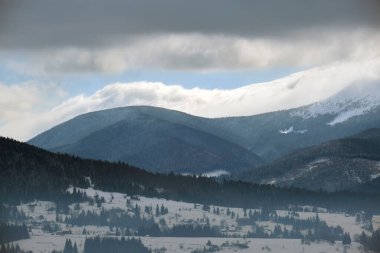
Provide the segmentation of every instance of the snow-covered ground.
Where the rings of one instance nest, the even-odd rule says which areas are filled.
[[[214,245],[220,246],[224,243],[229,242],[230,245],[236,242],[242,243],[247,242],[248,248],[246,249],[241,249],[232,246],[228,247],[222,247],[219,253],[243,252],[248,253],[261,252],[266,253],[270,252],[309,253],[345,252],[350,253],[365,252],[360,244],[354,242],[349,246],[344,246],[339,242],[332,244],[325,242],[305,244],[302,244],[300,239],[253,239],[231,238],[195,238],[161,237],[140,237],[144,245],[153,250],[158,249],[166,249],[166,253],[189,253],[196,249],[203,249],[209,240]],[[18,241],[21,248],[31,250],[34,252],[50,253],[53,249],[63,249],[67,237],[74,243],[76,241],[79,251],[83,251],[85,236],[81,235],[72,235],[63,237],[54,235],[45,235],[43,236],[36,236],[29,239]]]
[[[112,193],[91,189],[78,189],[81,191],[86,192],[87,196],[93,198],[97,196],[105,200],[101,207],[87,203],[74,204],[70,205],[70,211],[67,216],[78,214],[83,211],[94,211],[98,213],[103,210],[119,209],[129,213],[136,204],[141,207],[141,215],[146,218],[151,217],[158,223],[163,218],[169,228],[177,224],[209,224],[213,226],[217,226],[231,236],[240,238],[192,238],[142,237],[143,244],[153,249],[167,248],[165,252],[190,252],[195,249],[202,249],[208,240],[219,246],[226,242],[233,242],[238,240],[242,242],[248,242],[249,249],[242,249],[223,247],[219,252],[324,252],[361,252],[360,245],[356,243],[345,249],[340,242],[330,244],[326,242],[306,244],[302,244],[300,239],[243,239],[245,233],[250,232],[253,226],[239,226],[236,217],[244,218],[244,210],[240,208],[232,208],[220,206],[210,206],[210,211],[205,211],[200,204],[190,203],[138,196],[133,197],[120,193]],[[65,239],[69,238],[78,245],[79,249],[83,249],[83,244],[86,236],[93,237],[98,235],[103,236],[114,236],[108,226],[73,226],[60,222],[56,222],[55,204],[47,201],[36,201],[18,206],[29,218],[28,225],[33,227],[30,239],[22,240],[17,242],[22,249],[31,250],[35,253],[42,252],[50,252],[54,249],[63,250]],[[330,226],[341,226],[345,232],[349,232],[352,239],[364,231],[363,224],[356,222],[356,217],[341,213],[329,213],[324,209],[318,208],[318,217]],[[62,231],[69,231],[73,234],[44,233],[39,225],[47,221],[54,222],[59,225]],[[144,212],[145,206],[152,208],[154,214],[157,204],[160,208],[162,204],[169,212],[158,217]],[[259,221],[258,224],[265,227],[265,230],[271,232],[276,224],[270,221]],[[305,219],[316,216],[316,212],[297,212],[298,219]],[[380,228],[380,216],[373,216],[373,229]],[[276,210],[277,216],[286,216],[290,215],[290,210]],[[220,214],[213,213],[213,209],[219,209]],[[89,235],[83,235],[83,228],[87,231]],[[235,216],[227,215],[233,211]],[[73,188],[67,190],[72,193]],[[65,219],[65,214],[60,217]],[[306,208],[312,210],[311,206]],[[285,224],[280,226],[284,228]]]

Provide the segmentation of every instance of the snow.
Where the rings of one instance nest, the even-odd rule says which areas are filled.
[[[218,170],[210,172],[206,173],[203,173],[202,176],[207,177],[218,177],[226,175],[227,175],[231,174],[227,171],[223,170]]]
[[[246,239],[233,237],[240,236],[252,230],[251,226],[238,226],[236,219],[226,214],[228,209],[236,213],[240,218],[244,217],[244,212],[242,208],[235,208],[220,206],[210,206],[210,212],[203,210],[202,205],[195,203],[191,203],[139,196],[132,197],[122,193],[101,191],[91,188],[85,189],[75,188],[80,191],[86,192],[87,196],[92,198],[96,196],[103,197],[105,201],[100,208],[81,202],[79,210],[75,210],[74,204],[70,206],[70,213],[76,213],[89,210],[99,212],[103,208],[107,210],[118,208],[129,212],[130,206],[139,205],[142,210],[141,215],[148,216],[144,211],[144,206],[153,206],[153,211],[156,205],[168,207],[168,213],[154,218],[156,222],[163,218],[169,227],[178,224],[204,224],[208,222],[212,226],[219,226],[227,231],[232,238],[193,238],[141,237],[142,241],[145,245],[154,249],[166,248],[167,253],[190,252],[195,249],[203,249],[208,240],[219,246],[226,242],[248,242],[249,249],[223,248],[219,252],[292,252],[345,252],[360,252],[360,245],[356,243],[345,249],[339,241],[333,244],[323,242],[319,243],[302,244],[301,240],[279,239]],[[39,225],[32,228],[31,239],[21,240],[17,242],[22,249],[31,250],[35,253],[42,252],[50,252],[55,249],[62,251],[66,237],[77,243],[79,250],[82,250],[86,235],[81,234],[84,228],[89,232],[89,238],[97,235],[104,236],[111,236],[109,227],[95,226],[74,226],[58,223],[63,230],[70,230],[73,234],[63,235],[44,233]],[[363,223],[357,223],[355,217],[342,213],[328,213],[326,209],[317,208],[319,218],[324,221],[330,226],[341,226],[345,232],[349,232],[352,238],[363,231]],[[34,224],[45,221],[55,221],[54,203],[45,201],[36,201],[22,204],[17,207],[23,210],[32,220]],[[276,224],[270,221],[261,221],[257,223],[268,231],[273,231]],[[315,212],[297,212],[299,219],[304,219],[317,216]],[[380,227],[380,216],[373,216],[373,228]],[[285,216],[289,215],[289,210],[276,210],[278,216]],[[213,207],[220,209],[220,215],[212,213]],[[72,192],[74,188],[70,187],[67,191]],[[129,208],[126,201],[130,202]],[[325,162],[322,160],[314,162]],[[290,230],[290,226],[285,226]],[[312,210],[313,206],[308,208]]]
[[[340,112],[334,119],[334,120],[326,124],[332,126],[333,126],[337,124],[342,123],[353,117],[363,115],[372,110],[372,108],[369,108],[364,107],[360,108],[356,108],[346,111]]]
[[[380,85],[371,83],[372,84],[360,85],[356,84],[352,85],[328,99],[309,105],[295,111],[291,112],[290,116],[295,117],[300,117],[304,119],[315,118],[321,115],[331,115],[335,118],[325,124],[332,126],[342,123],[356,116],[364,115],[374,110],[380,106]]]
[[[239,249],[231,247],[222,248],[221,253],[234,252],[267,252],[287,252],[291,253],[298,252],[316,253],[325,252],[344,252],[345,249],[347,253],[361,252],[361,248],[360,244],[353,242],[351,246],[345,247],[339,242],[332,244],[324,242],[316,243],[302,244],[300,239],[253,239],[231,238],[182,238],[162,237],[158,238],[150,237],[141,237],[142,243],[146,246],[152,249],[160,249],[165,248],[167,253],[189,253],[193,250],[203,248],[209,240],[214,245],[220,246],[227,241],[231,244],[237,242],[242,243],[246,242],[249,248],[245,249]],[[63,249],[66,238],[77,244],[79,251],[83,251],[85,236],[81,235],[77,236],[70,235],[66,236],[45,235],[19,241],[18,242],[21,248],[31,250],[35,253],[44,252],[50,252],[55,249]]]
[[[278,131],[282,134],[288,134],[293,132],[294,131],[294,127],[292,125],[290,128],[282,130],[280,130]]]
[[[374,215],[372,221],[373,225],[373,229],[376,230],[380,229],[380,215]]]
[[[380,173],[375,173],[377,174],[373,174],[370,176],[371,180],[375,179],[379,177],[380,177]]]
[[[325,163],[329,163],[330,161],[330,159],[326,158],[319,158],[311,162],[306,165],[307,170],[309,171],[313,170],[313,169],[318,167],[318,165]]]
[[[379,177],[380,177],[380,162],[377,162],[376,166],[377,170],[378,171],[374,173],[370,176],[371,180],[373,180]]]
[[[279,130],[279,133],[287,135],[287,134],[294,133],[303,134],[309,131],[306,129],[299,130],[295,130],[293,126],[292,126],[287,129],[285,129]]]
[[[34,219],[34,220],[38,220],[55,221],[56,216],[55,213],[55,205],[53,202],[45,201],[33,201],[35,202],[26,203],[19,206],[18,205],[18,210],[23,212],[28,216]]]
[[[230,175],[230,172],[229,172],[225,170],[215,170],[213,171],[212,171],[200,174],[200,176],[204,177],[210,177],[208,178],[218,177],[226,175]],[[195,173],[181,173],[181,175],[186,176],[194,176],[194,174]],[[199,177],[199,175],[195,175],[195,176]]]

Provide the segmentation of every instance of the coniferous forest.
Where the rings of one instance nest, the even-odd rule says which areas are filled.
[[[291,187],[281,187],[197,176],[184,176],[173,173],[163,174],[151,173],[124,163],[115,163],[83,159],[65,154],[55,154],[27,144],[0,137],[0,245],[0,253],[25,253],[13,242],[31,237],[29,226],[52,235],[72,235],[72,227],[83,227],[81,234],[85,237],[83,250],[73,241],[67,238],[63,249],[52,250],[53,253],[71,253],[122,252],[152,253],[140,240],[130,237],[215,238],[231,238],[229,237],[299,239],[304,244],[341,241],[343,245],[350,245],[354,238],[340,226],[332,226],[318,217],[318,208],[332,212],[343,212],[350,216],[357,215],[356,221],[363,223],[372,234],[362,234],[356,241],[361,243],[368,250],[378,250],[379,231],[372,228],[372,213],[380,213],[380,194],[357,191],[332,192],[314,191]],[[195,220],[187,220],[183,223],[175,223],[170,226],[166,223],[171,212],[167,206],[160,204],[139,206],[140,196],[191,203],[195,203],[193,209],[203,212],[204,218]],[[27,203],[29,212],[40,204],[39,200],[55,204],[47,210],[55,214],[55,221],[46,221],[42,214],[37,219],[43,220],[35,225],[20,205]],[[112,203],[114,197],[89,196],[84,189],[91,189],[111,193],[124,194],[125,208],[103,208]],[[87,230],[85,226],[108,227],[110,236],[101,237]],[[218,246],[210,244],[195,252],[210,252],[229,243]],[[220,225],[211,224],[206,214],[210,214],[222,220]],[[316,217],[302,218],[298,217],[298,212],[311,212],[316,212]],[[236,227],[222,224],[226,218],[236,221]],[[269,229],[262,223],[269,222],[275,225],[273,231]],[[279,215],[276,210],[290,210],[287,215]],[[242,227],[251,227],[249,232],[242,232]],[[82,205],[95,209],[84,211]],[[239,208],[243,210],[241,214],[232,208]],[[176,220],[181,210],[175,214]],[[232,245],[245,245],[238,242]],[[223,210],[222,206],[229,207]]]
[[[37,198],[57,202],[71,203],[84,196],[67,195],[66,189],[71,185],[85,188],[89,186],[88,177],[97,189],[106,191],[127,193],[131,195],[140,195],[185,201],[195,203],[209,204],[250,208],[259,208],[263,206],[268,206],[272,208],[282,208],[291,205],[308,205],[324,207],[334,210],[353,212],[360,210],[376,211],[380,209],[380,194],[374,193],[346,192],[334,192],[312,191],[290,187],[281,188],[271,185],[265,185],[227,180],[221,181],[211,178],[178,175],[173,173],[165,174],[151,173],[123,163],[114,163],[83,159],[63,154],[55,154],[27,144],[4,138],[0,138],[0,179],[1,183],[0,194],[2,201],[25,201]]]

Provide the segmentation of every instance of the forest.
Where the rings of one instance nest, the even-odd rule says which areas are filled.
[[[193,176],[185,176],[172,173],[166,174],[151,173],[124,163],[114,163],[83,159],[64,154],[55,154],[30,145],[6,138],[0,138],[0,202],[16,202],[36,199],[47,200],[66,204],[75,202],[79,198],[86,197],[68,195],[66,191],[70,185],[85,188],[90,187],[90,181],[98,189],[111,192],[117,192],[176,200],[196,203],[248,208],[260,208],[265,205],[273,209],[283,208],[292,205],[307,205],[324,207],[330,210],[353,212],[360,210],[367,210],[373,212],[380,212],[380,194],[355,192],[351,191],[337,192],[312,191],[291,187],[281,187],[228,180],[219,181],[212,178]]]

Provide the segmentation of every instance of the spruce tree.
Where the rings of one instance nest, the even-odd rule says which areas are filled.
[[[342,240],[342,244],[345,245],[350,245],[351,243],[351,238],[349,233],[344,233]]]
[[[160,212],[158,204],[156,206],[156,217],[159,217],[160,216]]]

